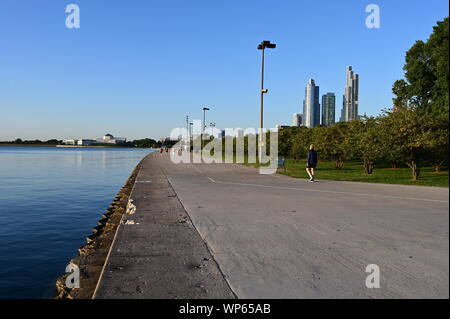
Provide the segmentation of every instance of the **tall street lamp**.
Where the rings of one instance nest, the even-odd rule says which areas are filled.
[[[203,128],[202,132],[204,133],[206,128],[206,111],[209,111],[210,109],[206,107],[205,107],[201,110],[203,110]]]
[[[186,116],[186,123],[187,137],[188,141],[190,138],[190,136],[189,132],[190,134],[189,127],[189,116]]]
[[[203,107],[203,125],[201,135],[201,144],[203,149],[203,134],[205,133],[206,127],[206,111],[209,111],[210,109],[206,107]]]
[[[189,125],[189,137],[190,135],[189,142],[189,152],[191,152],[191,142],[192,144],[194,139],[193,134],[193,127],[194,123],[192,122],[190,122]]]
[[[262,51],[262,58],[261,79],[260,104],[260,134],[259,141],[260,139],[259,148],[259,157],[261,160],[262,156],[261,152],[262,148],[262,142],[263,126],[264,128],[263,121],[263,114],[264,98],[264,94],[268,93],[268,89],[264,89],[264,76],[265,54],[265,49],[268,48],[272,49],[276,48],[276,44],[274,44],[269,41],[263,41],[258,45],[257,49]]]

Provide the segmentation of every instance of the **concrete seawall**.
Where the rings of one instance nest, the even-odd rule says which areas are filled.
[[[91,299],[98,282],[102,270],[122,217],[126,210],[134,183],[143,161],[141,161],[135,168],[132,173],[116,196],[107,210],[98,222],[91,235],[86,238],[86,244],[82,246],[78,249],[78,255],[69,262],[79,267],[80,273],[80,289],[68,289],[65,283],[68,274],[59,277],[56,283],[56,299]]]
[[[129,200],[127,210],[123,216],[100,279],[93,297],[97,299],[112,298],[168,298],[172,299],[207,298],[235,298],[216,262],[189,217],[167,179],[156,158],[160,154],[152,153],[143,160],[135,181]]]

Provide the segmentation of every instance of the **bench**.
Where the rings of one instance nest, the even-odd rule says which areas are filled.
[[[278,158],[278,167],[282,167],[284,168],[284,172],[286,172],[285,161],[285,159],[283,158]]]

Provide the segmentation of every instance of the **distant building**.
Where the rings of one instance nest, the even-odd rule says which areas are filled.
[[[291,127],[287,125],[283,125],[279,124],[275,126],[277,127],[276,128],[279,130]]]
[[[89,146],[97,144],[96,140],[84,139],[80,139],[77,141],[77,145],[80,146]]]
[[[244,137],[244,130],[240,128],[236,128],[238,129],[235,129],[235,136],[236,138],[240,138]]]
[[[90,146],[92,145],[103,144],[121,144],[126,143],[126,138],[122,138],[116,137],[110,134],[106,134],[103,138],[99,138],[94,140],[92,139],[73,139],[65,140],[64,143],[66,145]]]
[[[305,89],[305,98],[303,102],[303,125],[309,128],[312,128],[320,125],[320,114],[319,91],[319,86],[316,86],[313,79],[309,79],[308,83]]]
[[[328,93],[322,96],[322,125],[325,126],[330,126],[334,124],[335,124],[335,94],[333,93]]]
[[[359,75],[354,73],[351,66],[347,66],[347,82],[346,87],[344,92],[343,103],[341,114],[341,121],[350,121],[358,119],[359,105]]]
[[[64,143],[66,145],[78,145],[78,140],[74,139],[69,139],[71,140],[65,140]]]
[[[126,138],[118,137],[114,137],[114,136],[110,134],[106,134],[102,137],[104,138],[100,138],[96,139],[96,142],[99,144],[121,144],[126,143]]]
[[[299,113],[294,113],[293,116],[293,121],[292,125],[295,127],[300,127],[302,125],[303,119],[302,117],[303,115]]]

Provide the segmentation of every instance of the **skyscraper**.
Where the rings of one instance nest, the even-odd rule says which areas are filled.
[[[303,102],[303,125],[310,128],[320,125],[320,114],[319,91],[319,86],[316,86],[313,79],[309,79],[308,83],[305,89],[305,99]]]
[[[325,126],[330,126],[334,124],[335,124],[335,94],[333,93],[328,93],[322,96],[322,125]]]
[[[341,114],[341,121],[349,121],[353,120],[358,119],[359,97],[359,75],[354,73],[351,66],[347,66],[347,84],[344,92],[343,107]]]
[[[293,113],[293,124],[291,124],[295,127],[300,127],[302,124],[302,114],[297,113]]]

